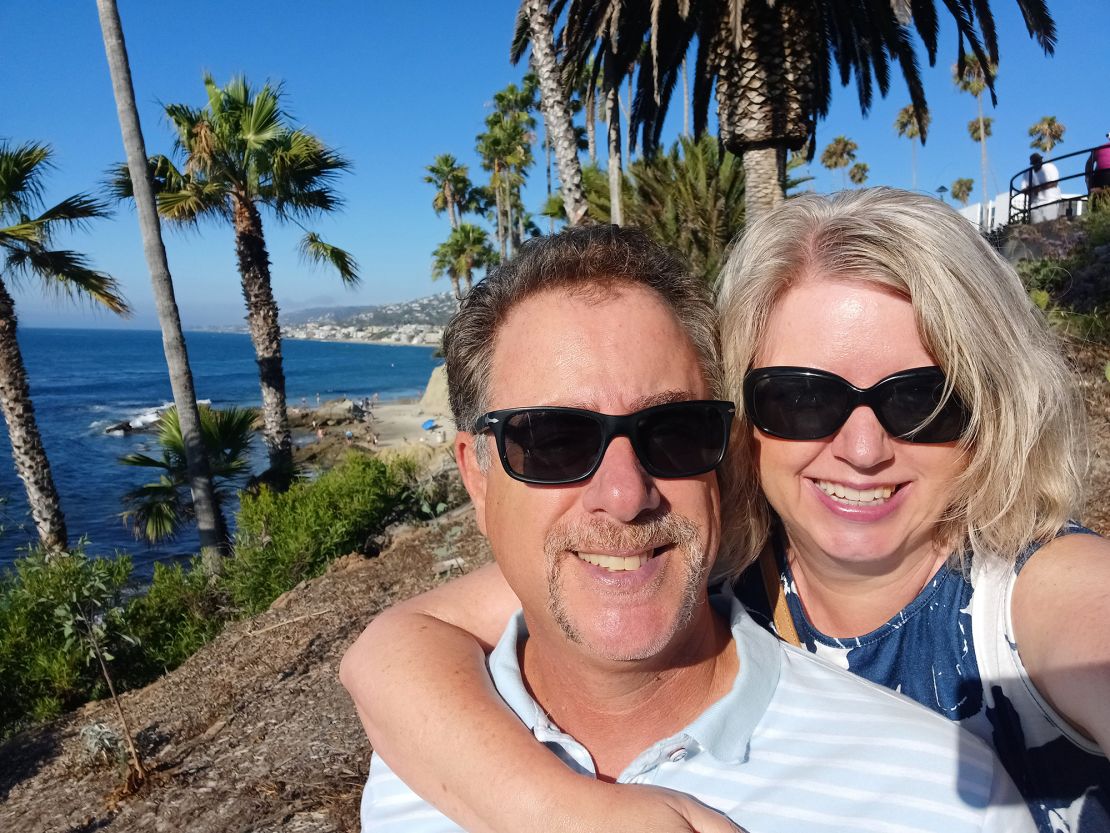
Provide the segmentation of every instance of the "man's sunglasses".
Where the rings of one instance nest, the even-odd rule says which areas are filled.
[[[666,478],[692,477],[714,469],[724,457],[735,407],[732,402],[699,400],[677,402],[655,406],[627,415],[614,416],[583,409],[559,407],[530,407],[491,411],[478,419],[474,427],[475,435],[488,431],[493,434],[503,467],[511,477],[527,483],[553,485],[578,482],[589,478],[596,472],[611,441],[620,435],[628,438],[643,469],[653,477]]]
[[[871,408],[882,427],[895,438],[918,443],[943,443],[958,440],[968,425],[968,412],[952,390],[944,397],[946,378],[938,367],[924,367],[906,370],[886,377],[867,389],[859,389],[837,375],[822,370],[799,367],[765,367],[748,371],[744,381],[744,401],[747,417],[763,433],[788,440],[816,440],[836,434],[856,408],[863,406]]]

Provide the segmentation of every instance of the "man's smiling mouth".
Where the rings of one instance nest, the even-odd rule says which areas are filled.
[[[590,564],[612,571],[631,571],[636,570],[648,563],[658,552],[657,548],[653,550],[628,556],[620,556],[580,551],[576,551],[575,555],[580,559]]]

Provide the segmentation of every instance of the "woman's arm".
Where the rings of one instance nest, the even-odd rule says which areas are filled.
[[[489,566],[382,612],[347,651],[340,666],[340,678],[350,694],[374,749],[411,788],[469,831],[527,833],[610,830],[643,833],[733,833],[738,829],[723,817],[680,794],[663,789],[611,785],[578,776],[542,746],[498,697],[485,670],[485,653],[496,641],[519,603],[495,566]]]
[[[1037,552],[1019,573],[1012,600],[1013,624],[1023,663],[1038,691],[1075,729],[1098,744],[1104,754],[1110,755],[1110,541],[1097,536],[1075,533],[1054,540]]]

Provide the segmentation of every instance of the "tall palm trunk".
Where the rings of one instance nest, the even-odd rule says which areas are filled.
[[[596,92],[595,85],[591,82],[587,88],[584,97],[585,125],[587,137],[587,145],[588,157],[591,163],[596,163],[597,157],[596,118],[597,111]]]
[[[577,143],[566,93],[561,81],[559,68],[554,49],[553,25],[544,0],[524,0],[523,7],[527,15],[533,59],[541,92],[541,105],[552,131],[564,205],[569,224],[580,225],[587,219],[587,204],[582,184],[582,174],[577,152]]]
[[[49,552],[64,550],[68,547],[67,531],[58,495],[36,421],[24,364],[16,335],[17,322],[13,300],[5,285],[0,280],[0,409],[7,424],[13,458],[18,475],[24,484],[32,517],[43,549]]]
[[[163,338],[163,348],[169,372],[171,386],[183,440],[187,470],[199,532],[202,557],[210,574],[218,565],[213,559],[226,551],[228,534],[213,491],[208,458],[204,449],[193,381],[157,212],[155,199],[146,162],[147,156],[136,106],[129,62],[116,0],[97,0],[100,21],[137,210],[145,257],[151,277],[154,298]]]
[[[608,176],[610,196],[610,218],[612,223],[616,225],[623,225],[623,218],[621,184],[622,178],[621,135],[617,98],[618,93],[616,87],[610,87],[606,93],[606,112],[608,124]]]
[[[285,382],[282,363],[279,313],[272,291],[268,255],[264,241],[261,217],[254,203],[244,195],[235,195],[233,214],[238,262],[246,305],[248,326],[258,365],[262,401],[263,435],[267,447],[272,481],[279,487],[286,487],[292,478],[292,441],[286,406]]]
[[[544,127],[544,131],[543,144],[545,153],[546,171],[546,194],[549,199],[552,192],[552,147],[550,131],[547,125],[547,119],[546,115],[541,113]],[[549,234],[555,234],[555,221],[554,217],[549,217]]]
[[[507,260],[507,236],[504,222],[505,212],[503,201],[501,168],[500,163],[495,161],[494,166],[494,180],[495,208],[497,216],[497,234],[501,261]]]
[[[690,94],[687,75],[687,59],[684,57],[681,64],[681,75],[683,91],[683,136],[690,136]]]
[[[506,213],[506,236],[508,243],[509,256],[511,257],[517,248],[518,242],[515,236],[513,210],[513,198],[512,187],[508,177],[512,174],[509,170],[505,178],[504,187],[505,193],[504,202]]]
[[[986,137],[985,124],[982,101],[982,93],[976,96],[978,108],[979,139],[981,150],[981,176],[982,198],[980,205],[980,230],[986,231],[988,224],[988,213],[991,200],[987,185],[988,165],[987,160]]]
[[[443,195],[448,209],[449,219],[452,230],[457,230],[459,222],[456,210],[456,201],[453,189],[449,182],[444,183]]]

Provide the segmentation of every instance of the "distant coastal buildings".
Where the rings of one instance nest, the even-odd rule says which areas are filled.
[[[436,325],[407,323],[398,325],[341,325],[323,322],[311,322],[306,324],[281,327],[283,338],[290,339],[408,345],[438,346],[441,342],[444,327]]]
[[[458,305],[451,293],[441,293],[419,299],[376,306],[315,308],[282,314],[281,326],[283,337],[289,339],[407,345],[438,346],[441,342],[444,328]]]

